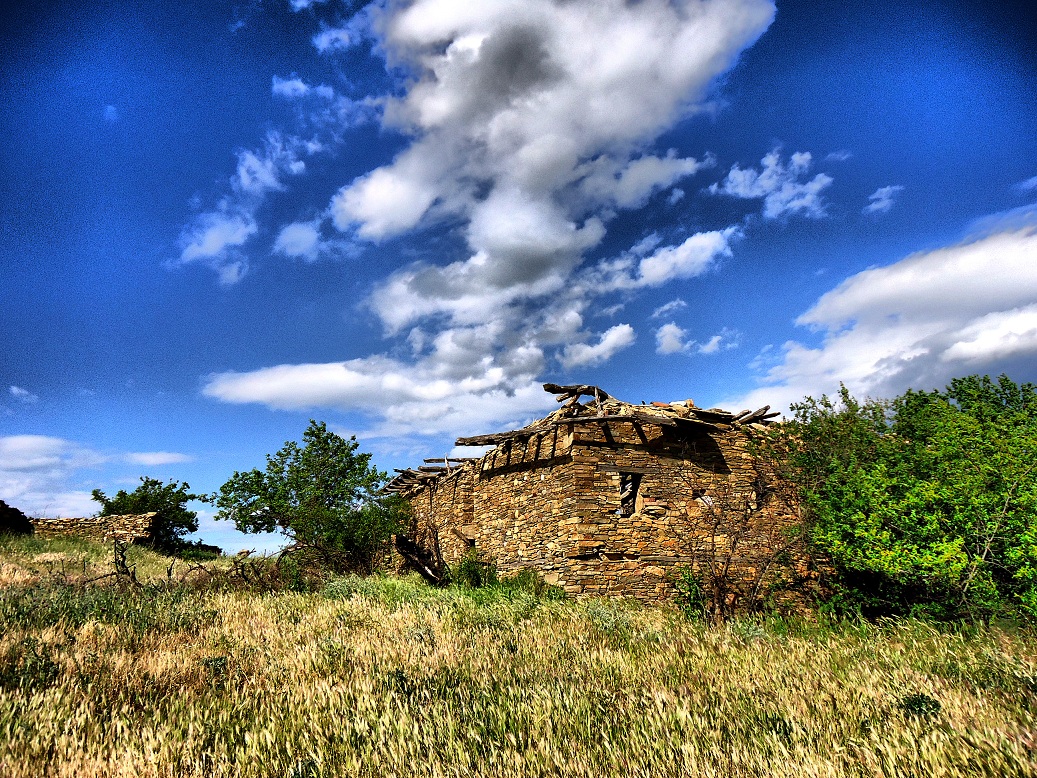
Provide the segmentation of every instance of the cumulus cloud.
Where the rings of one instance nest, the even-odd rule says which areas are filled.
[[[656,332],[657,353],[664,354],[678,353],[684,350],[686,345],[686,337],[688,333],[674,322],[671,322],[660,327]]]
[[[210,377],[204,392],[227,402],[258,402],[282,408],[325,406],[365,410],[389,425],[407,416],[418,429],[444,428],[455,407],[494,408],[501,417],[543,405],[535,377],[551,364],[569,368],[598,366],[634,341],[634,329],[622,323],[596,335],[583,326],[593,302],[607,294],[622,296],[704,274],[730,253],[737,228],[648,237],[623,255],[589,261],[618,212],[637,209],[712,163],[708,155],[699,159],[653,145],[677,121],[699,110],[707,89],[770,24],[776,11],[771,0],[725,0],[628,3],[623,0],[508,0],[496,3],[458,3],[452,0],[375,4],[340,29],[324,28],[313,44],[329,55],[369,35],[394,74],[404,74],[396,90],[378,100],[382,125],[410,139],[392,162],[361,174],[340,188],[329,203],[327,216],[349,241],[378,243],[438,225],[448,225],[467,245],[465,256],[445,262],[423,259],[398,268],[376,286],[366,303],[390,337],[406,336],[412,361],[379,356],[325,365],[284,365],[247,373],[225,373]],[[289,256],[310,256],[317,238],[304,224],[283,228],[274,249]],[[286,96],[303,96],[305,83],[281,83]],[[369,396],[390,398],[372,406]]]
[[[326,0],[290,0],[290,6],[294,12],[298,12],[310,8],[315,5],[319,5],[328,1]]]
[[[96,468],[108,460],[104,455],[65,439],[38,435],[0,436],[0,499],[33,516],[81,516],[96,513],[97,505],[91,503],[89,492],[70,488],[71,476],[83,469]]]
[[[275,76],[271,84],[274,95],[296,100],[312,99],[321,104],[321,109],[303,113],[305,120],[313,124],[311,136],[290,135],[271,130],[258,148],[238,150],[236,168],[225,184],[228,190],[213,207],[196,215],[181,231],[179,264],[202,263],[215,270],[223,284],[238,283],[249,269],[247,244],[263,232],[260,228],[260,213],[270,196],[287,190],[289,180],[305,173],[307,169],[306,159],[333,147],[343,128],[367,121],[371,115],[371,106],[342,98],[337,100],[331,87],[309,85],[296,77],[281,79]],[[282,246],[274,248],[279,253],[287,253]]]
[[[0,498],[32,516],[88,516],[97,513],[99,505],[91,499],[90,490],[96,486],[100,469],[105,466],[128,465],[154,467],[194,461],[191,455],[168,451],[115,453],[103,453],[71,440],[43,435],[0,436]]]
[[[285,256],[302,258],[311,262],[318,258],[321,248],[319,225],[312,222],[301,222],[287,225],[280,231],[272,250]]]
[[[565,367],[570,368],[596,365],[606,361],[619,351],[632,345],[635,340],[635,334],[633,328],[627,324],[620,324],[605,330],[596,344],[572,344],[566,347],[561,356],[561,362]]]
[[[892,185],[879,188],[869,196],[869,203],[862,209],[862,213],[869,214],[881,214],[890,211],[898,194],[904,187],[900,185]]]
[[[215,212],[204,214],[196,220],[193,231],[186,233],[181,258],[185,261],[192,261],[201,258],[208,258],[224,255],[228,248],[240,246],[258,230],[256,222],[247,214],[224,213]]]
[[[854,275],[823,296],[796,321],[820,333],[821,343],[813,347],[797,340],[786,343],[758,389],[738,402],[784,404],[811,395],[835,391],[841,381],[858,395],[893,396],[909,388],[943,387],[952,377],[978,372],[1008,372],[1018,379],[1037,379],[1033,368],[1037,351],[1037,222],[1035,218],[1028,227],[1009,222],[1003,229],[986,232],[960,243],[912,255],[888,266],[870,269]]]
[[[700,275],[710,268],[719,257],[730,256],[731,252],[730,243],[731,239],[739,234],[738,228],[732,227],[724,230],[699,233],[693,235],[677,246],[667,246],[640,260],[634,282],[636,286],[660,286],[671,280],[691,278]]]
[[[739,344],[738,333],[725,328],[722,332],[712,336],[707,340],[701,342],[687,337],[689,333],[674,322],[660,326],[656,331],[656,350],[658,354],[667,355],[677,353],[685,353],[705,355],[710,355],[737,348]]]
[[[299,175],[305,171],[305,164],[299,156],[307,150],[306,144],[298,138],[286,138],[275,132],[270,132],[261,150],[239,150],[237,169],[229,181],[233,193],[222,198],[215,209],[198,214],[182,231],[180,239],[182,264],[202,262],[212,267],[218,272],[223,283],[235,283],[244,275],[248,266],[245,256],[239,249],[259,231],[256,213],[269,193],[284,190],[284,176]]]
[[[724,180],[709,187],[709,191],[714,194],[721,194],[743,199],[763,199],[763,217],[772,219],[799,214],[811,218],[823,218],[826,214],[822,192],[832,184],[833,178],[821,172],[811,178],[807,179],[812,161],[812,155],[808,152],[797,152],[792,154],[787,163],[783,162],[780,150],[776,149],[762,158],[760,170],[752,168],[742,169],[737,165],[733,166]]]
[[[313,36],[312,43],[317,50],[322,53],[332,52],[338,50],[348,49],[358,41],[359,37],[352,34],[348,28],[330,27],[324,27],[320,32]]]
[[[382,356],[331,363],[282,365],[244,373],[228,372],[211,376],[203,390],[205,395],[233,403],[259,403],[273,408],[295,410],[328,407],[365,412],[377,422],[359,435],[366,437],[478,433],[487,425],[510,421],[521,424],[556,404],[529,372],[516,379],[507,375],[502,365],[488,365],[482,375],[473,376],[467,368],[463,338],[456,338],[454,343],[442,344],[442,357],[414,366]],[[525,355],[533,370],[540,366],[536,354]],[[511,357],[519,362],[524,355],[516,353]]]

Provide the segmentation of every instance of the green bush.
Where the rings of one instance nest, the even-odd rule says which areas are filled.
[[[837,401],[825,396],[794,405],[795,420],[779,426],[764,439],[760,451],[784,465],[785,474],[800,486],[814,548],[835,567],[830,606],[838,612],[859,612],[867,616],[908,615],[944,619],[984,619],[1015,612],[1037,618],[1037,389],[1031,384],[1017,385],[1006,377],[972,376],[954,380],[944,391],[909,391],[895,399],[858,401],[843,387]]]
[[[493,564],[480,560],[474,551],[470,551],[461,558],[456,565],[452,566],[449,571],[449,579],[453,584],[474,589],[498,583],[497,569]]]
[[[706,616],[707,597],[700,579],[690,568],[682,567],[676,573],[674,580],[674,603],[678,609],[685,617],[693,619],[702,619]]]
[[[335,573],[356,572],[369,573],[376,569],[384,556],[391,538],[405,523],[407,504],[396,495],[386,495],[381,490],[388,476],[371,465],[371,454],[359,452],[355,438],[346,439],[328,430],[325,423],[312,420],[303,435],[303,446],[288,440],[277,453],[267,456],[266,468],[234,473],[218,492],[207,498],[219,508],[216,518],[233,520],[240,532],[283,532],[294,544],[287,552],[305,551],[306,560]]]

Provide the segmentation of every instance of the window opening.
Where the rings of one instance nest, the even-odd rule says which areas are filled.
[[[620,507],[617,515],[628,516],[632,515],[635,511],[637,497],[641,481],[642,475],[638,473],[630,473],[620,472]]]

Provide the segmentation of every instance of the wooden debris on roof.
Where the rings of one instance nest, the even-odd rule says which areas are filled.
[[[586,396],[593,396],[597,401],[606,400],[614,400],[614,398],[599,387],[592,385],[577,384],[571,385],[561,385],[549,383],[543,385],[545,391],[558,395],[558,401],[563,402],[568,400],[573,397]]]
[[[545,383],[544,390],[554,394],[562,405],[559,409],[521,429],[457,438],[456,446],[503,446],[551,432],[562,426],[622,422],[710,432],[722,432],[738,428],[758,429],[763,425],[771,424],[780,413],[770,412],[770,405],[753,411],[747,409],[734,413],[719,408],[699,409],[691,399],[671,403],[655,402],[637,405],[619,401],[597,386],[584,384],[564,385]],[[424,459],[426,465],[415,470],[399,471],[385,491],[407,492],[423,488],[437,479],[456,475],[481,457],[455,458],[444,457]],[[594,398],[586,403],[579,402],[582,397]]]

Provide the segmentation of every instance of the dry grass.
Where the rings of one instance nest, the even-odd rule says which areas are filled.
[[[84,589],[9,577],[0,595],[0,776],[596,776],[1037,776],[1037,640],[1028,632],[978,627],[943,631],[919,622],[837,625],[743,622],[715,628],[684,620],[672,610],[605,601],[560,601],[519,589],[432,591],[416,580],[342,579],[315,594]]]

